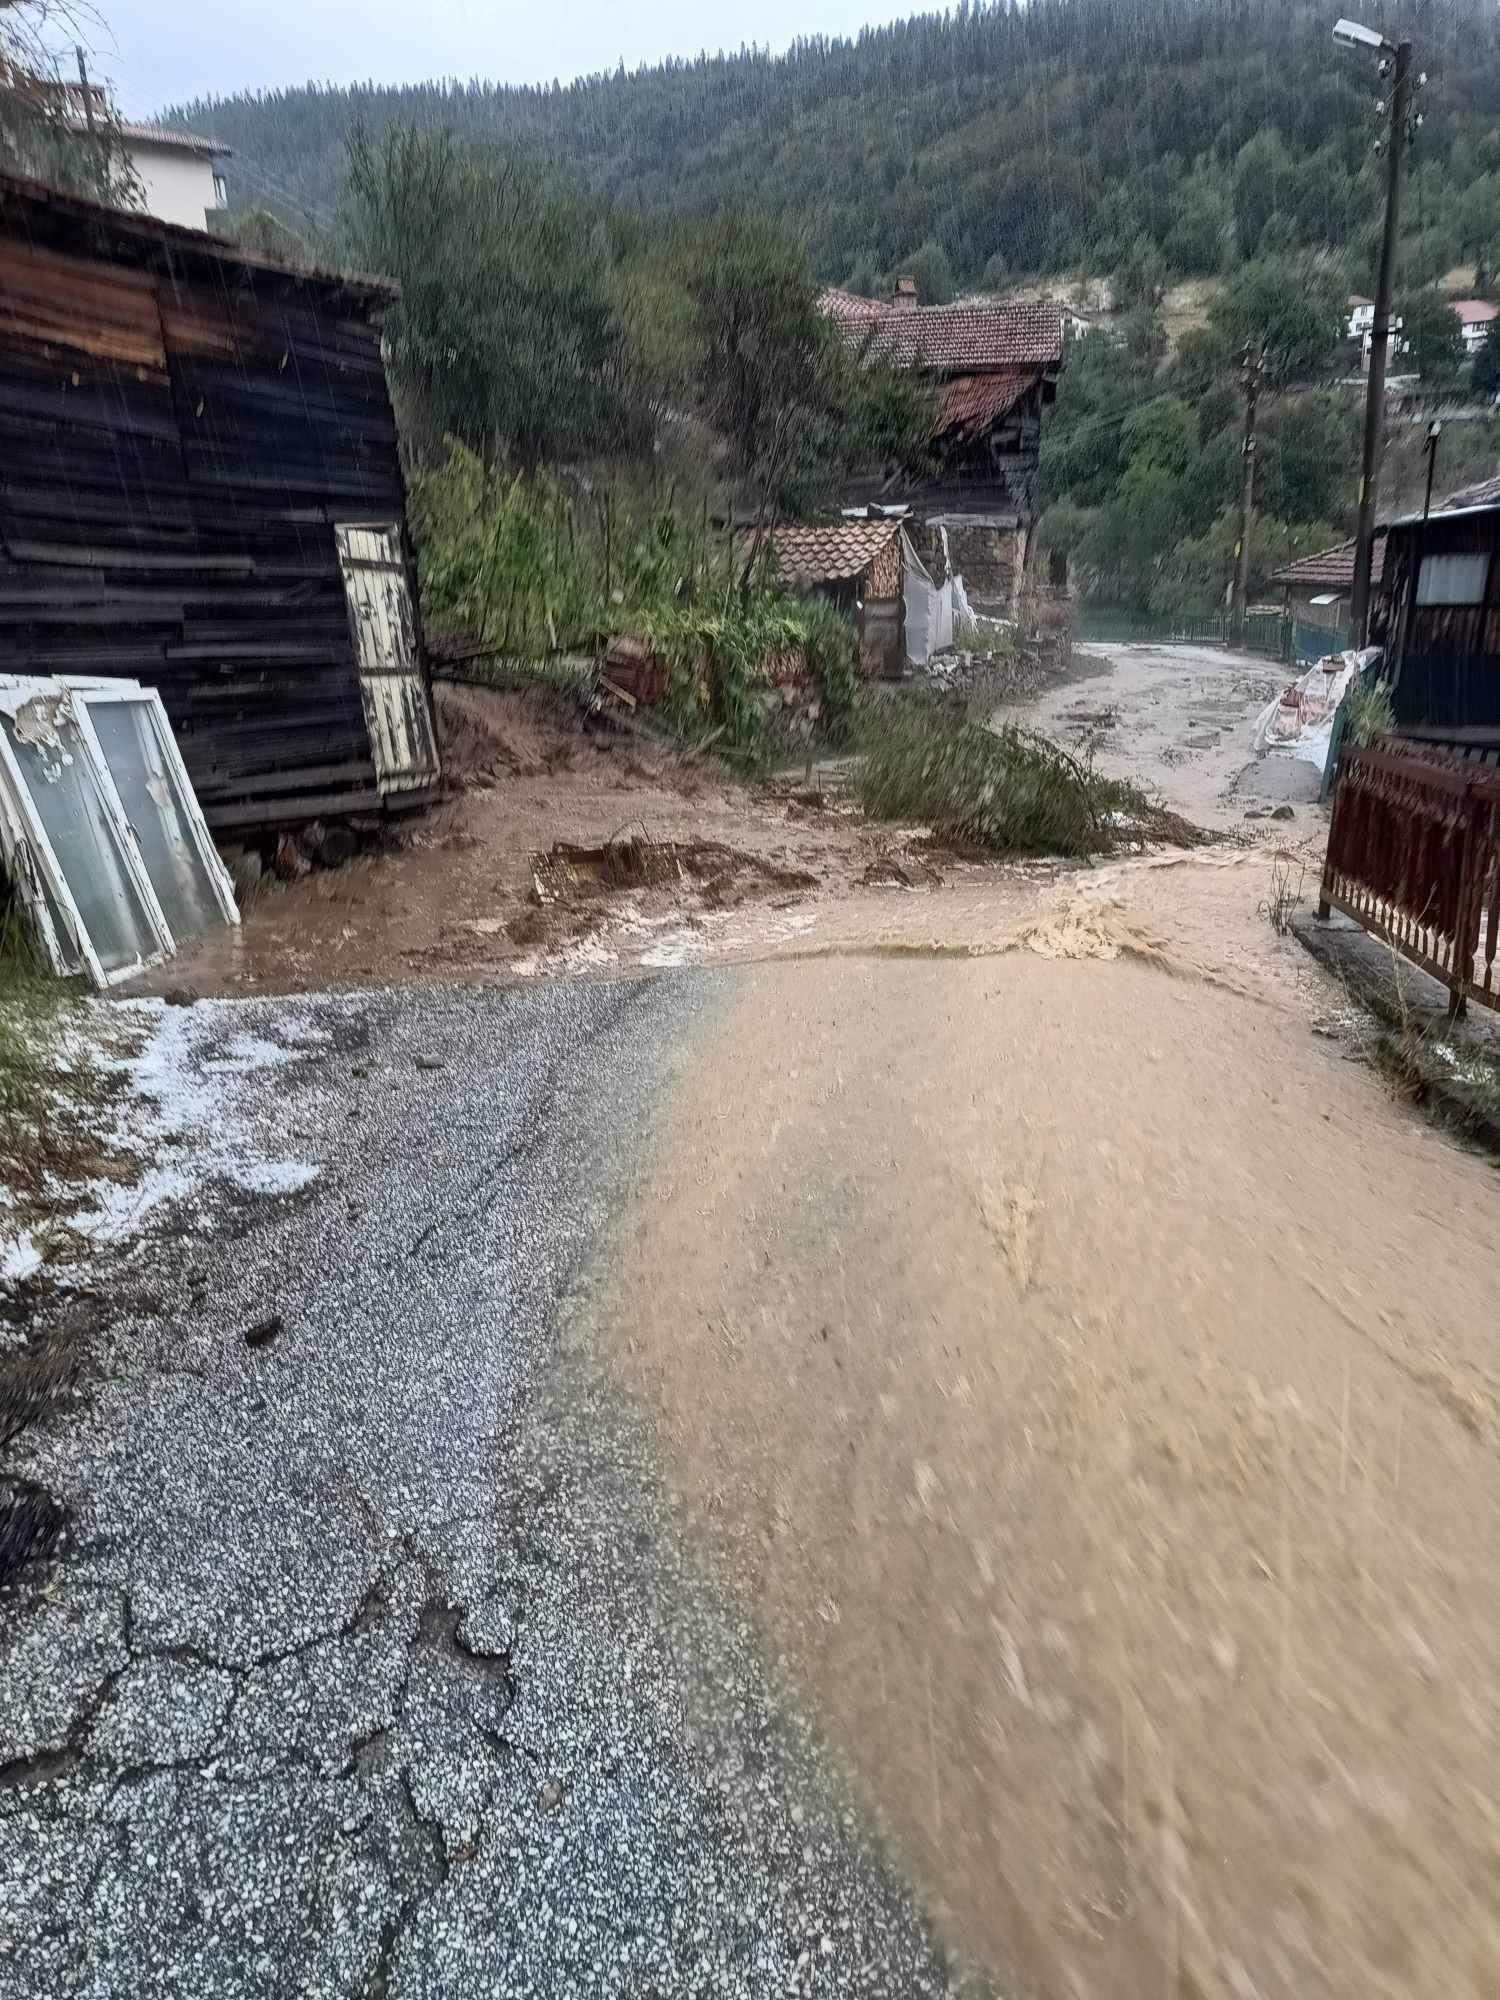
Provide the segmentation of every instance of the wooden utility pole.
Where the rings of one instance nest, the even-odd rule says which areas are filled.
[[[1433,420],[1429,426],[1424,446],[1427,462],[1426,469],[1423,520],[1427,519],[1430,514],[1436,459],[1442,428],[1441,420]]]
[[[1351,603],[1351,640],[1356,647],[1365,645],[1368,625],[1371,566],[1388,346],[1391,328],[1394,269],[1400,197],[1402,155],[1405,148],[1410,97],[1411,42],[1403,39],[1395,48],[1393,85],[1390,97],[1386,205],[1374,311],[1363,442],[1354,570]]]
[[[1265,345],[1254,351],[1247,345],[1244,356],[1245,432],[1242,449],[1243,475],[1240,517],[1232,600],[1232,635],[1235,646],[1243,645],[1250,563],[1250,541],[1254,500],[1257,405]]]
[[[91,137],[95,135],[95,120],[92,95],[88,73],[85,52],[82,45],[75,45],[75,50],[82,97],[83,110],[87,129]]]

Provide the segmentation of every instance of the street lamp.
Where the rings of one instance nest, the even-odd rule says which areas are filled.
[[[1343,46],[1354,48],[1364,47],[1390,51],[1393,46],[1377,31],[1360,22],[1342,17],[1333,27],[1333,38]]]
[[[1395,252],[1399,210],[1402,139],[1407,136],[1410,105],[1412,43],[1406,39],[1394,44],[1377,31],[1356,20],[1341,17],[1333,28],[1333,39],[1343,47],[1381,52],[1381,75],[1394,70],[1389,100],[1390,134],[1387,153],[1386,205],[1375,300],[1362,451],[1354,573],[1351,600],[1351,640],[1356,647],[1365,644],[1368,625],[1371,564],[1388,345],[1390,332]]]

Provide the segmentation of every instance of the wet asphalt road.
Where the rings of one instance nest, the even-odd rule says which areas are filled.
[[[20,1996],[246,1995],[938,1994],[951,1986],[907,1897],[868,1849],[813,1741],[765,1677],[745,1627],[689,1564],[644,1440],[592,1362],[586,1316],[602,1229],[634,1178],[655,1095],[711,1020],[717,976],[508,994],[435,991],[194,1008],[204,1054],[238,1026],[314,1053],[254,1084],[243,1109],[267,1142],[320,1166],[311,1189],[287,1199],[198,1201],[134,1255],[128,1294],[153,1300],[111,1328],[105,1378],[82,1413],[28,1440],[22,1466],[73,1510],[69,1547],[0,1596],[0,1991]],[[281,1327],[255,1347],[244,1333],[275,1314]]]

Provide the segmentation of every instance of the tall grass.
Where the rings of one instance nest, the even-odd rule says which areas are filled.
[[[781,587],[762,560],[748,577],[727,534],[710,526],[705,512],[629,505],[609,494],[544,473],[492,480],[474,454],[455,446],[444,464],[414,476],[413,507],[426,612],[435,622],[458,626],[494,645],[499,655],[541,662],[563,650],[588,650],[600,636],[623,630],[646,635],[673,672],[667,716],[685,728],[719,728],[726,748],[753,759],[764,750],[767,731],[760,693],[769,661],[801,648],[821,689],[824,734],[837,737],[847,729],[858,686],[853,625],[829,605],[801,600]]]
[[[31,1107],[50,1069],[55,1044],[56,1016],[59,1005],[70,991],[66,983],[56,978],[45,965],[4,877],[0,874],[0,1116],[7,1117]]]

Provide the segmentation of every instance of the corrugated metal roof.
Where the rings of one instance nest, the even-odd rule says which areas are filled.
[[[1063,343],[1061,313],[1055,305],[1005,304],[904,307],[885,305],[857,312],[837,302],[823,305],[851,345],[867,346],[870,355],[901,367],[917,367],[944,374],[965,374],[1001,368],[1054,366],[1062,360]]]
[[[846,520],[822,523],[776,522],[765,530],[775,549],[782,578],[800,587],[857,577],[903,532],[901,520],[887,518],[878,520]],[[741,545],[747,549],[754,530],[743,531]]]

